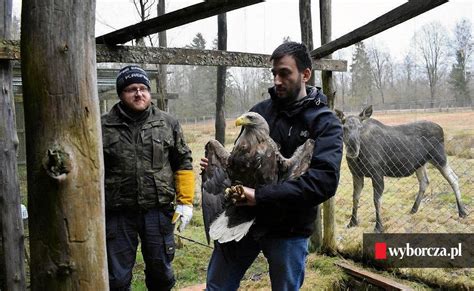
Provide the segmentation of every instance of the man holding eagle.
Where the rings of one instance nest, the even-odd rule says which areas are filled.
[[[318,88],[306,86],[311,76],[312,63],[306,45],[288,41],[276,48],[271,57],[274,86],[269,89],[271,98],[258,103],[238,120],[243,129],[230,154],[221,146],[211,142],[206,145],[206,158],[201,163],[203,170],[203,207],[206,229],[216,244],[208,266],[206,290],[237,290],[246,271],[261,251],[268,261],[272,290],[298,290],[303,284],[306,257],[308,253],[308,238],[313,232],[317,206],[334,195],[338,185],[342,152],[342,127],[337,117],[327,106],[327,98]],[[222,187],[229,187],[227,200],[223,196]]]

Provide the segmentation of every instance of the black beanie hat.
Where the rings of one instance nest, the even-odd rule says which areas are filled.
[[[120,70],[117,76],[116,83],[116,87],[117,93],[119,97],[124,88],[131,84],[136,83],[140,83],[146,85],[150,90],[150,81],[147,74],[143,69],[138,66],[134,65],[130,65],[125,67]]]

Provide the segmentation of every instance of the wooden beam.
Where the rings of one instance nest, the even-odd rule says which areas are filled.
[[[144,47],[126,46],[108,47],[104,45],[97,45],[97,63],[101,62],[105,63],[110,62],[133,63],[165,64],[180,65],[217,66],[242,67],[271,68],[270,55],[249,53],[212,50],[205,50],[174,48],[162,48]],[[343,60],[337,60],[319,59],[313,61],[313,69],[318,70],[347,71],[347,61]]]
[[[248,67],[263,68],[271,68],[270,55],[238,52],[176,48],[121,46],[109,47],[105,45],[96,45],[97,63],[132,63],[186,65],[209,66]],[[19,45],[19,41],[0,40],[0,59],[13,60],[21,60]],[[318,70],[347,71],[347,61],[343,60],[321,59],[313,59],[313,69]]]
[[[96,38],[96,43],[111,45],[122,44],[132,40],[189,23],[202,19],[244,7],[252,5],[257,3],[264,2],[264,0],[224,0],[214,1],[207,1],[190,6],[138,23],[134,25],[123,28]]]
[[[20,46],[19,41],[15,40],[10,40],[0,39],[0,60],[19,60],[20,58]]]
[[[343,262],[339,262],[335,264],[344,270],[344,271],[353,276],[368,282],[374,285],[382,288],[385,290],[413,290],[412,288],[406,285],[402,284],[378,274],[368,271]]]
[[[358,28],[347,34],[316,49],[311,52],[311,56],[316,59],[324,57],[339,49],[347,47],[370,37],[374,35],[397,25],[449,1],[447,0],[410,0],[410,1],[398,7],[379,17],[365,25]]]

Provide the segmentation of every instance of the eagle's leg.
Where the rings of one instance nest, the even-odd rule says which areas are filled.
[[[236,185],[225,189],[225,199],[231,200],[233,204],[234,204],[239,201],[244,201],[246,198],[244,194],[244,190],[242,185]]]

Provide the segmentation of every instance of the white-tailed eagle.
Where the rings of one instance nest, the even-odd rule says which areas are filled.
[[[248,112],[239,117],[236,121],[236,125],[243,128],[230,154],[217,140],[210,140],[205,147],[205,155],[208,160],[208,167],[202,172],[202,203],[205,228],[208,241],[216,240],[222,243],[232,241],[238,241],[246,235],[255,220],[257,207],[247,206],[236,206],[235,202],[245,198],[241,193],[242,189],[240,185],[255,188],[263,185],[274,184],[298,177],[307,171],[313,151],[314,141],[309,139],[297,149],[290,159],[284,158],[280,153],[277,145],[269,135],[269,126],[262,116],[254,112]]]

